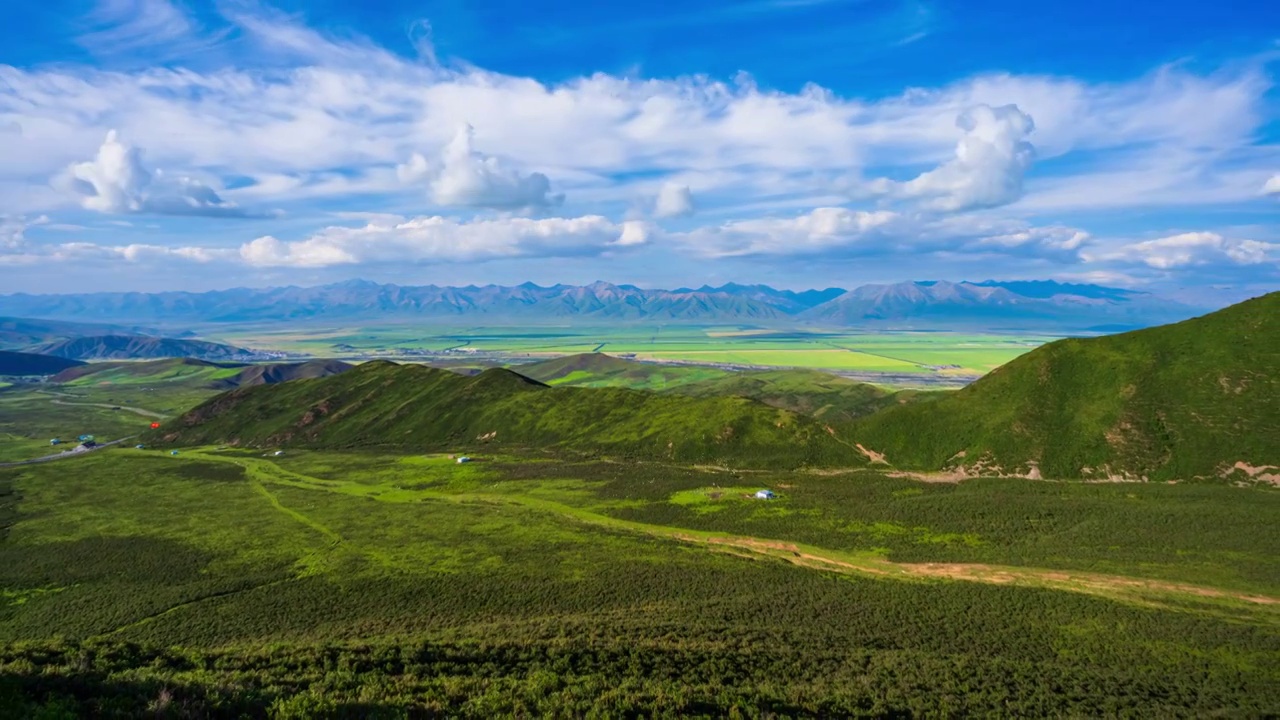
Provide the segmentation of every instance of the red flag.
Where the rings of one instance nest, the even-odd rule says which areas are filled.
[[[157,429],[160,427],[160,423],[156,422],[152,422],[150,426],[153,429]]]

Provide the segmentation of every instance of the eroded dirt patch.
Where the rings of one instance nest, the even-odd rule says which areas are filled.
[[[884,454],[869,449],[858,443],[854,446],[873,464],[889,464]]]
[[[1254,466],[1243,461],[1238,461],[1233,465],[1222,472],[1222,477],[1229,477],[1238,472],[1243,472],[1250,480],[1280,486],[1280,467],[1268,465]]]

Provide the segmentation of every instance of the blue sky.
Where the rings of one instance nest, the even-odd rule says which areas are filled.
[[[1055,278],[1201,294],[1246,295],[1280,285],[1280,4],[1260,2],[951,2],[920,0],[768,0],[605,3],[427,0],[421,2],[80,0],[16,4],[0,27],[0,291],[147,290],[329,282],[357,277],[403,283],[623,282],[671,287],[733,280],[797,288],[920,279]]]

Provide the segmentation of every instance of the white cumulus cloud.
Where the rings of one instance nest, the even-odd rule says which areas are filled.
[[[783,218],[774,217],[732,221],[716,226],[700,228],[677,236],[695,253],[713,257],[768,255],[802,255],[834,249],[847,249],[862,245],[873,251],[877,237],[883,238],[885,233],[891,226],[902,223],[903,219],[899,214],[887,211],[858,211],[845,208],[823,207],[795,217]]]
[[[897,197],[922,199],[927,206],[938,210],[951,211],[993,207],[1010,203],[1022,196],[1024,175],[1031,164],[1035,151],[1027,139],[1035,127],[1032,118],[1014,105],[993,106],[980,104],[967,109],[957,117],[956,124],[964,133],[955,149],[954,157],[938,167],[903,183],[882,179],[871,184],[873,192]]]
[[[240,256],[246,264],[261,266],[321,267],[346,264],[411,262],[416,263],[473,261],[517,257],[588,256],[646,244],[651,237],[647,225],[638,221],[616,223],[602,216],[533,219],[519,217],[465,222],[438,216],[428,216],[399,221],[375,220],[362,227],[328,227],[301,241],[288,242],[269,236],[259,238],[240,247]]]
[[[1276,174],[1267,180],[1262,189],[1263,194],[1270,195],[1280,195],[1280,174]]]
[[[536,172],[525,174],[496,157],[486,155],[474,149],[474,128],[465,124],[444,148],[437,163],[430,163],[421,153],[414,153],[407,162],[396,167],[397,176],[403,183],[415,183],[427,178],[433,201],[440,205],[508,210],[537,209],[560,204],[564,195],[550,195],[550,182],[546,175]]]
[[[93,160],[70,165],[61,183],[80,197],[80,203],[86,209],[109,214],[144,213],[167,215],[194,215],[218,217],[245,217],[251,214],[235,204],[222,199],[213,188],[189,176],[171,176],[160,171],[152,172],[144,167],[140,150],[123,142],[115,130],[110,130]]]
[[[687,217],[693,214],[695,210],[695,206],[691,190],[688,186],[669,182],[663,185],[657,195],[654,205],[654,215],[659,218],[666,218]]]

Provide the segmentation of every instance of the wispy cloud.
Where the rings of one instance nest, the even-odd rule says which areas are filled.
[[[218,44],[227,34],[226,30],[209,33],[195,21],[187,11],[169,0],[98,0],[96,8],[82,20],[87,29],[76,38],[78,43],[95,54],[104,55],[117,55],[143,50],[148,50],[152,58],[167,59],[191,55]]]

